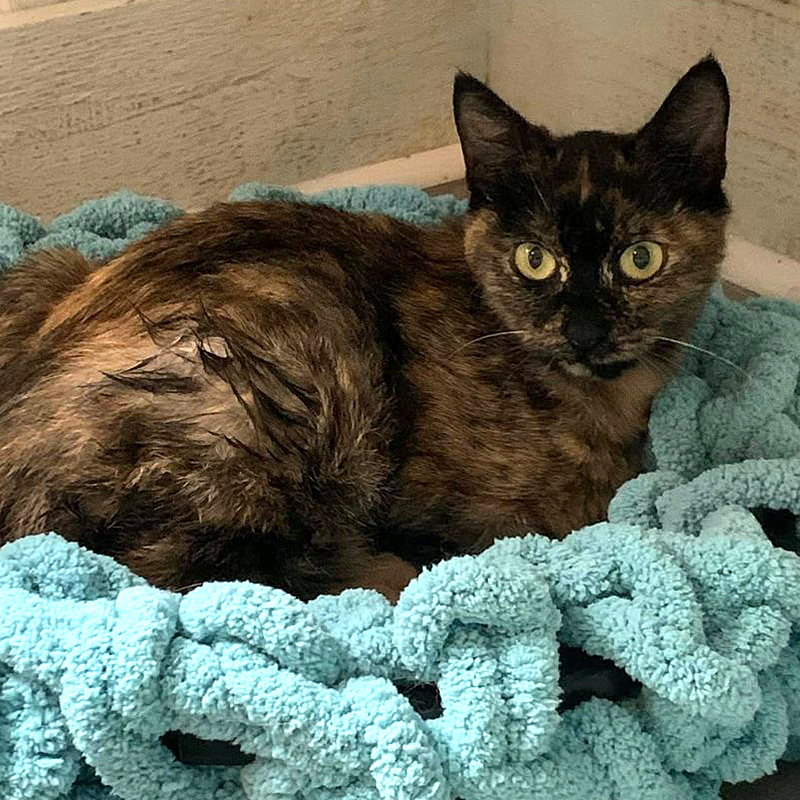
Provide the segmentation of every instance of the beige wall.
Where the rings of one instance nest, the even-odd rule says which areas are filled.
[[[634,129],[652,113],[682,72],[711,49],[726,69],[732,93],[728,186],[734,209],[733,229],[749,240],[800,259],[800,0],[524,0],[491,0],[489,79],[491,86],[532,119],[564,132],[578,128]]]
[[[124,187],[173,199],[184,206],[199,206],[224,198],[233,186],[248,179],[286,183],[438,147],[455,139],[449,111],[452,74],[459,65],[485,75],[487,33],[477,14],[480,0],[348,0],[169,0],[127,3],[122,0],[80,0],[24,11],[0,10],[0,200],[46,216],[70,208],[79,200]],[[43,0],[10,0],[19,5]]]
[[[0,12],[4,11],[8,11],[38,7],[57,4],[56,3],[64,2],[67,0],[0,0]]]
[[[73,206],[79,200],[126,186],[194,207],[222,198],[237,182],[259,180],[291,183],[437,147],[456,141],[450,115],[450,82],[455,67],[473,70],[531,118],[562,132],[588,126],[624,130],[636,127],[654,110],[674,81],[694,61],[713,48],[727,71],[733,95],[728,184],[735,210],[734,230],[749,240],[800,259],[800,0],[259,0],[69,0],[0,0],[0,199],[47,216]],[[402,179],[402,162],[396,162],[389,179]]]

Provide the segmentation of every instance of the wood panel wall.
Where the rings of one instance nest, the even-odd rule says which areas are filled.
[[[733,231],[748,240],[800,260],[800,0],[404,0],[0,0],[0,198],[46,216],[73,206],[77,201],[124,186],[171,198],[190,208],[223,198],[234,185],[248,179],[292,183],[451,144],[456,140],[450,116],[450,84],[456,66],[473,71],[532,119],[562,132],[582,128],[632,129],[649,116],[681,73],[706,52],[714,49],[729,76],[733,96],[728,186],[734,207]]]
[[[224,198],[233,186],[248,179],[287,183],[435,148],[455,141],[449,106],[452,76],[458,66],[485,75],[487,33],[474,0],[335,0],[152,0],[111,4],[106,0],[81,0],[24,11],[6,10],[0,17],[0,200],[46,215],[61,212],[85,198],[124,187],[173,199],[189,208]],[[10,0],[26,6],[41,0]]]

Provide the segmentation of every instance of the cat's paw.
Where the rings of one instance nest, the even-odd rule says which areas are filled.
[[[399,557],[389,553],[381,553],[372,557],[364,564],[362,569],[353,579],[351,587],[372,589],[384,595],[390,603],[395,604],[404,589],[412,579],[418,575],[418,570],[410,564]]]

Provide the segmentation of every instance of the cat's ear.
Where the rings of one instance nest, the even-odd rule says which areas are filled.
[[[725,76],[717,61],[711,55],[696,64],[678,81],[654,116],[637,134],[639,146],[665,170],[672,170],[679,176],[690,176],[700,189],[711,189],[722,181],[726,168],[726,138],[729,114],[729,95]]]
[[[462,148],[466,169],[466,178],[473,206],[492,201],[493,194],[504,189],[510,179],[521,170],[523,161],[548,140],[549,136],[545,129],[534,127],[479,80],[465,73],[458,73],[454,81],[453,102],[455,121]]]

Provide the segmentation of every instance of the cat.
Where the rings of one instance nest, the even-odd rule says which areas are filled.
[[[422,566],[445,556],[478,552],[499,537],[536,532],[555,538],[604,518],[609,500],[623,482],[636,474],[651,400],[680,363],[680,352],[723,259],[728,203],[722,187],[729,102],[726,79],[717,61],[708,56],[682,77],[649,122],[635,133],[581,132],[561,137],[528,122],[476,78],[459,72],[454,82],[454,115],[466,165],[470,212],[434,227],[417,227],[386,216],[287,202],[238,202],[186,215],[149,234],[106,263],[92,263],[70,249],[35,253],[0,281],[0,542],[49,529],[117,559],[156,585],[181,592],[206,580],[246,579],[273,585],[304,599],[354,586],[373,587],[393,600]]]

